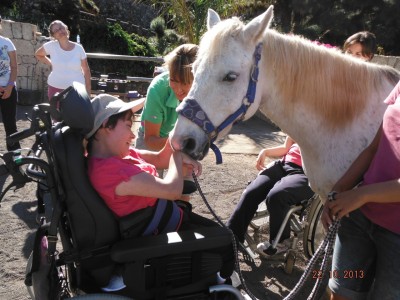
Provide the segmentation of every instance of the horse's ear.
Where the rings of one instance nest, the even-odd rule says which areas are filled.
[[[270,26],[273,16],[273,5],[271,5],[267,10],[267,11],[255,18],[251,21],[245,26],[244,31],[245,36],[251,37],[256,41],[258,41],[263,33],[265,29],[266,29]]]
[[[216,12],[212,9],[209,8],[208,11],[207,25],[207,29],[209,30],[215,25],[220,22],[220,18],[217,12]]]

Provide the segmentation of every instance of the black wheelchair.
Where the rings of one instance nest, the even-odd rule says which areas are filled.
[[[7,137],[11,143],[35,135],[35,142],[31,150],[26,153],[22,151],[7,152],[1,155],[4,164],[0,166],[0,174],[11,174],[13,183],[3,191],[1,198],[11,186],[17,189],[32,181],[38,182],[39,194],[50,198],[50,205],[44,207],[39,199],[40,210],[50,210],[50,219],[42,217],[36,233],[33,250],[28,262],[25,281],[32,299],[127,299],[243,299],[241,293],[230,284],[217,284],[217,274],[221,268],[223,259],[214,249],[232,246],[232,235],[225,227],[203,228],[193,231],[172,232],[155,236],[123,238],[123,227],[92,187],[86,174],[86,170],[83,141],[83,135],[91,130],[94,117],[89,98],[83,86],[75,84],[54,97],[50,104],[44,103],[33,106],[31,127]],[[115,274],[122,276],[125,288],[112,292],[105,292],[100,288],[107,285]]]

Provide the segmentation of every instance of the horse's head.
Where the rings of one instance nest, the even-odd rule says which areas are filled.
[[[230,129],[234,121],[238,119],[247,119],[257,111],[260,100],[260,95],[256,94],[249,97],[250,85],[255,87],[257,79],[255,73],[257,58],[256,49],[261,50],[261,47],[257,47],[262,38],[263,32],[269,27],[273,14],[273,8],[271,5],[266,12],[245,25],[236,17],[222,21],[217,13],[209,9],[207,22],[208,30],[202,38],[197,58],[193,66],[194,80],[188,95],[178,108],[180,114],[170,138],[171,144],[174,149],[183,151],[195,159],[202,159],[208,151],[210,144],[215,138],[224,136]],[[252,84],[251,76],[254,80]]]

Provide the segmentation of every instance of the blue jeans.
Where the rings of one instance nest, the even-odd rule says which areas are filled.
[[[350,214],[350,217],[345,217],[341,219],[341,224],[336,238],[332,266],[331,277],[329,281],[329,286],[332,291],[337,294],[352,299],[366,299],[370,291],[370,299],[400,299],[400,235],[392,232],[373,223],[363,215],[359,209]]]

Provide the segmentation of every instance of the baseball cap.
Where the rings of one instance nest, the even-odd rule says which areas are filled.
[[[95,115],[93,129],[85,136],[87,140],[99,129],[103,122],[113,115],[126,111],[131,109],[133,113],[141,109],[144,105],[145,97],[134,101],[129,102],[125,102],[117,97],[112,96],[108,94],[99,94],[91,100],[91,104]]]

